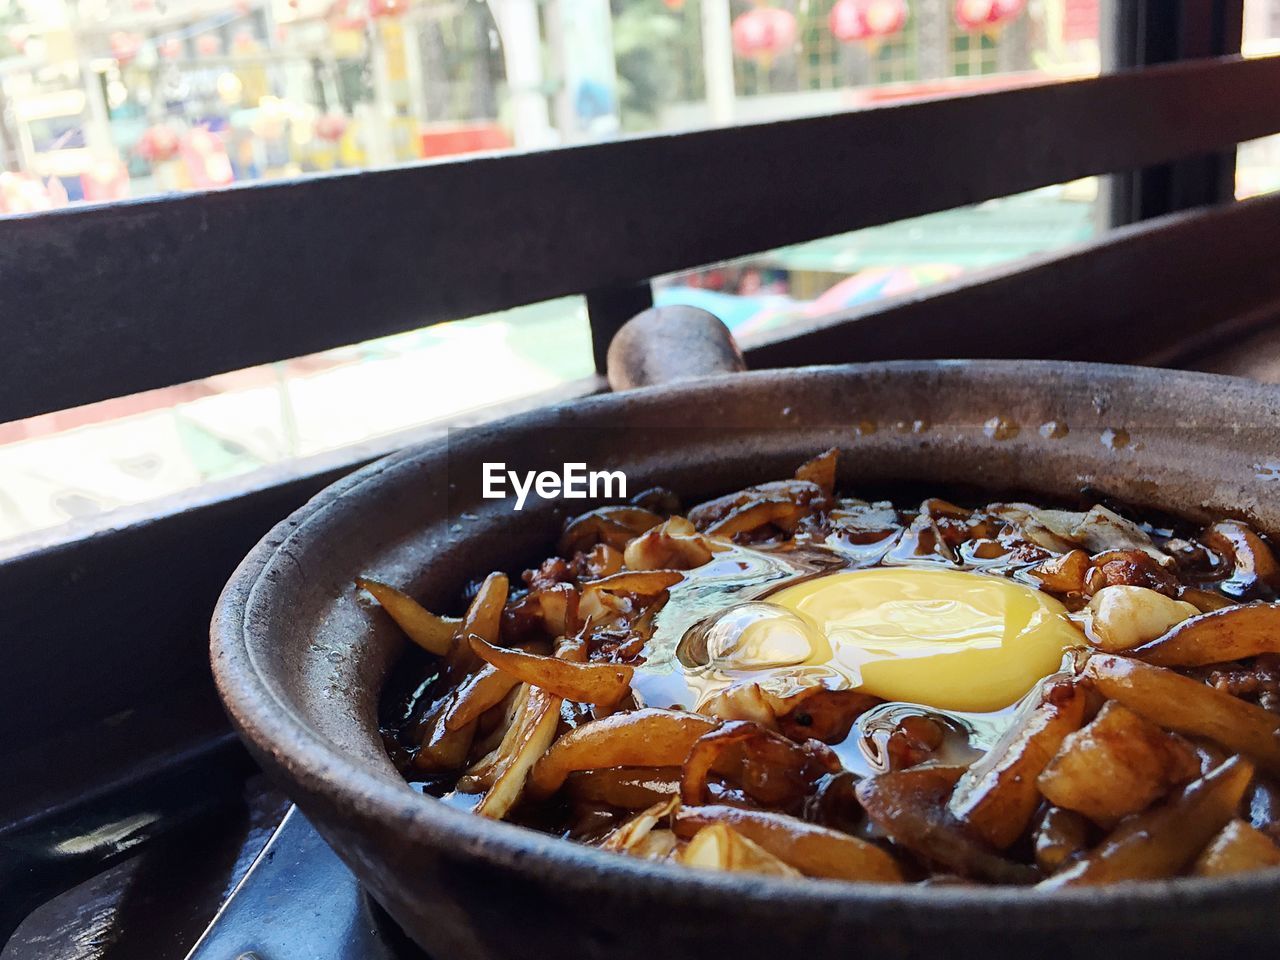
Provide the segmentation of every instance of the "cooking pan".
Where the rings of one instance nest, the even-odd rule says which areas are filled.
[[[377,728],[379,694],[407,643],[381,611],[360,599],[351,581],[362,573],[405,586],[432,609],[456,609],[465,582],[494,568],[515,571],[545,555],[565,516],[591,507],[591,501],[532,500],[516,512],[511,501],[482,497],[482,464],[559,472],[564,461],[626,472],[631,492],[662,483],[692,500],[783,476],[821,448],[841,447],[841,485],[854,489],[904,482],[1034,492],[1051,498],[1110,497],[1198,521],[1233,515],[1280,532],[1280,391],[1236,378],[1130,367],[1056,362],[899,362],[746,372],[723,327],[707,315],[680,309],[650,312],[632,321],[610,348],[610,383],[628,389],[551,407],[400,452],[337,483],[272,530],[243,562],[223,592],[212,626],[213,672],[229,713],[257,760],[291,795],[333,848],[408,934],[438,960],[581,957],[617,960],[699,957],[1125,957],[1229,956],[1280,945],[1280,874],[1272,871],[1214,880],[1191,879],[1047,892],[1018,888],[878,886],[697,871],[618,856],[457,810],[412,791],[388,761]]]

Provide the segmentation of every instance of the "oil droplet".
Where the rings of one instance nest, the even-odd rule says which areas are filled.
[[[854,423],[854,434],[857,436],[869,436],[875,433],[877,429],[876,422],[869,420],[862,420]]]
[[[927,420],[920,419],[916,419],[911,421],[902,420],[898,421],[894,424],[894,429],[901,433],[908,434],[920,434],[926,431],[929,425]]]
[[[1129,445],[1130,441],[1130,436],[1126,429],[1120,428],[1107,428],[1101,435],[1101,441],[1103,445],[1113,450],[1119,450]]]
[[[677,646],[676,657],[684,667],[716,666],[722,669],[755,670],[800,664],[814,654],[809,625],[795,612],[766,602],[750,601],[729,607],[697,623],[686,632]]]
[[[1016,422],[1001,416],[995,416],[985,422],[983,428],[985,434],[990,438],[998,440],[1005,440],[1015,438],[1019,432],[1019,426]]]
[[[1051,420],[1042,424],[1039,428],[1039,434],[1046,439],[1061,439],[1068,435],[1069,431],[1068,425],[1065,422],[1057,420]]]
[[[1272,462],[1253,464],[1258,479],[1270,482],[1280,482],[1280,463]]]

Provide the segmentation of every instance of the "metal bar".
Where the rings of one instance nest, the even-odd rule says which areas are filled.
[[[1175,0],[1165,3],[1150,3],[1145,0],[1112,0],[1109,11],[1114,39],[1108,48],[1111,69],[1127,69],[1240,53],[1243,29],[1243,0]],[[1183,158],[1173,163],[1156,164],[1111,178],[1111,225],[1120,225],[1203,205],[1228,202],[1234,199],[1235,145],[1222,150]]]
[[[1205,340],[1238,334],[1247,322],[1264,322],[1280,304],[1280,262],[1273,257],[1274,237],[1280,234],[1280,194],[1201,211],[1185,211],[1115,230],[1098,241],[968,277],[869,308],[835,314],[771,342],[745,346],[751,367],[797,366],[821,357],[823,363],[935,358],[1045,358],[1144,363],[1166,362]]]
[[[296,807],[291,807],[276,831],[185,960],[224,960],[265,957],[271,960],[313,960],[319,956],[339,960],[389,960],[425,956],[404,941],[408,939],[393,923],[387,922],[346,865],[335,854]]]
[[[532,153],[338,175],[0,220],[0,422],[189,380],[447,320],[570,294],[642,283],[652,276],[1082,177],[1218,150],[1280,129],[1280,59],[1225,59],[1182,63],[1125,74],[808,118]]]

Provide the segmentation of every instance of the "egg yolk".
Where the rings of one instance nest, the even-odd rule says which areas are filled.
[[[766,620],[747,626],[737,647],[737,668],[776,668],[785,664],[820,667],[839,676],[847,684],[888,700],[908,702],[948,710],[991,712],[1013,704],[1043,678],[1058,669],[1065,649],[1082,644],[1082,636],[1059,601],[1035,589],[993,576],[958,571],[884,568],[825,575],[785,588],[767,597],[767,602],[798,614],[809,643],[799,643],[794,622],[784,627]]]

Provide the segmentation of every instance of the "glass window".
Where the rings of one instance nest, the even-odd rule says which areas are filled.
[[[780,119],[1098,72],[1099,0],[456,0],[0,0],[0,214],[475,153],[600,141],[624,135]],[[452,324],[0,427],[0,539],[377,437],[584,376],[592,369],[582,302],[575,299]],[[929,217],[805,243],[658,281],[658,302],[694,302],[714,310],[748,343],[815,314],[917,289],[973,269],[1087,239],[1095,229],[1097,182],[1090,180]]]
[[[1098,70],[1098,0],[466,0],[447,4],[422,0],[0,0],[0,215],[90,200],[107,200],[494,150],[537,148],[641,133],[818,113],[892,99],[975,88],[1027,77],[1088,75]]]
[[[239,476],[260,468],[361,443],[554,388],[593,373],[590,337],[582,298],[574,297],[418,330],[304,357],[11,423],[0,424],[0,541],[178,493],[206,483]]]
[[[824,314],[855,309],[884,298],[910,294],[974,270],[1012,262],[1043,252],[1090,240],[1098,231],[1098,178],[1090,178],[998,200],[790,246],[697,271],[665,277],[655,283],[655,301],[660,304],[683,303],[701,307],[721,317],[743,344],[748,346]]]
[[[873,0],[811,0],[795,8],[807,84],[786,74],[789,51],[746,57],[741,43],[736,62],[739,98],[735,109],[756,119],[829,107],[883,103],[955,92],[997,89],[1054,77],[1082,77],[1098,73],[1100,4],[1095,0],[1030,3],[981,0],[918,0],[908,3]],[[1105,214],[1099,202],[1100,178],[1088,178],[966,208],[822,239],[662,279],[655,285],[658,303],[688,303],[712,310],[748,344],[824,313],[856,307],[883,297],[906,294],[976,269],[1013,261],[1095,238]],[[744,3],[740,17],[752,14]]]
[[[1239,200],[1280,190],[1280,136],[1271,136],[1243,144],[1238,148],[1236,174],[1236,195]],[[1271,56],[1280,53],[1280,0],[1245,0],[1242,52],[1247,57]]]
[[[910,11],[902,30],[881,42],[873,51],[873,81],[878,84],[899,83],[915,81],[920,78],[919,62],[917,48],[919,28],[918,18]]]

